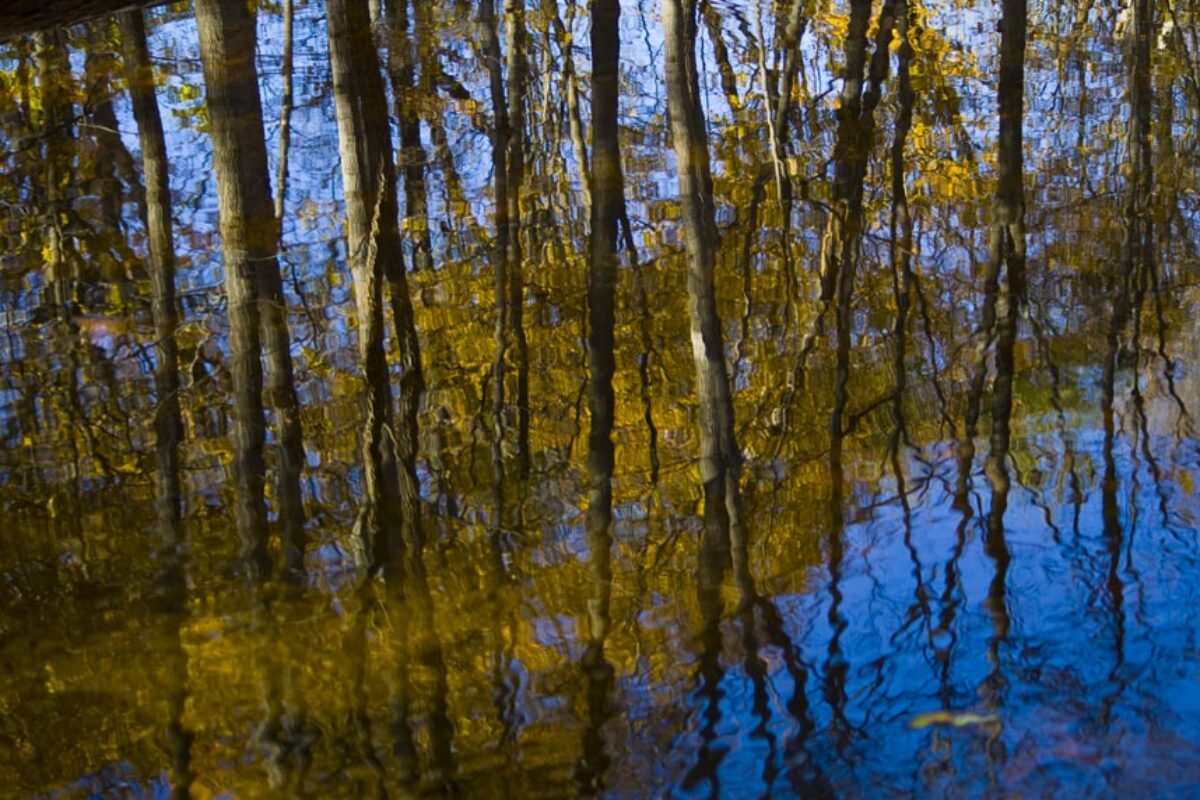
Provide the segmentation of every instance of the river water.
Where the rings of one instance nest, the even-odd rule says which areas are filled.
[[[0,52],[0,760],[0,795],[15,797],[1187,797],[1200,793],[1200,542],[1197,340],[1200,7],[1184,2],[780,2],[625,0],[614,36],[590,37],[604,1],[384,3],[372,29],[365,0],[270,2],[195,0],[9,36]]]

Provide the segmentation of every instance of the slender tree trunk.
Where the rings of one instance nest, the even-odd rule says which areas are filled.
[[[1140,333],[1137,322],[1144,295],[1145,272],[1153,269],[1153,244],[1152,203],[1154,183],[1151,141],[1153,98],[1152,39],[1154,29],[1152,0],[1132,0],[1133,34],[1129,43],[1129,73],[1127,153],[1129,179],[1124,208],[1125,228],[1120,263],[1114,266],[1109,282],[1113,308],[1107,335],[1101,382],[1101,403],[1104,435],[1103,448],[1102,503],[1103,531],[1108,560],[1106,590],[1113,617],[1115,661],[1113,675],[1124,665],[1124,588],[1120,573],[1120,562],[1125,549],[1120,497],[1120,471],[1114,451],[1117,439],[1116,402],[1116,379],[1121,353],[1121,339],[1132,316],[1134,323],[1130,335],[1136,359]],[[1134,389],[1135,408],[1140,403],[1135,366]],[[1103,712],[1108,716],[1110,702],[1106,699]]]
[[[828,644],[823,691],[832,710],[835,746],[841,754],[849,743],[850,724],[845,713],[848,699],[845,686],[851,668],[844,655],[841,640],[849,622],[842,613],[844,557],[844,506],[845,482],[843,448],[848,426],[843,422],[850,398],[849,385],[854,288],[863,231],[863,197],[865,177],[875,130],[875,115],[888,69],[897,0],[886,0],[881,8],[872,55],[867,67],[867,37],[872,0],[852,0],[846,44],[843,83],[838,109],[839,122],[834,147],[835,172],[830,211],[821,245],[821,306],[818,323],[830,301],[836,301],[835,386],[829,425],[830,437],[829,466],[831,493],[829,502],[831,518],[828,535],[830,602],[827,621],[833,633]]]
[[[503,442],[505,433],[506,379],[506,356],[508,340],[508,258],[510,231],[508,210],[509,178],[508,172],[509,122],[503,77],[500,46],[495,15],[495,0],[481,0],[479,8],[478,29],[481,47],[489,76],[489,86],[493,115],[491,150],[495,220],[494,248],[491,257],[494,273],[494,294],[496,313],[494,337],[496,350],[491,377],[493,393],[493,426],[492,457],[498,509],[503,508]]]
[[[913,111],[916,99],[910,71],[915,52],[908,36],[912,13],[908,0],[896,0],[896,35],[899,43],[897,70],[898,107],[891,153],[892,210],[890,221],[890,256],[893,294],[896,306],[896,317],[893,329],[894,346],[893,361],[893,394],[891,402],[892,430],[889,445],[889,458],[903,517],[903,540],[911,562],[914,587],[912,610],[918,610],[927,624],[931,617],[930,591],[925,579],[925,569],[913,537],[912,508],[901,452],[902,445],[911,446],[904,408],[908,377],[906,356],[909,339],[908,329],[915,279],[912,267],[914,226],[906,189],[906,150],[913,123]]]
[[[592,206],[588,279],[589,328],[588,333],[590,434],[589,439],[589,471],[592,477],[589,506],[589,523],[607,529],[611,515],[611,482],[614,454],[611,436],[615,415],[615,404],[612,383],[615,367],[614,347],[615,297],[618,274],[618,224],[624,212],[624,187],[618,137],[619,0],[594,0],[592,7],[591,41],[593,52],[592,135],[594,202]]]
[[[1120,264],[1113,272],[1110,287],[1113,298],[1113,315],[1107,338],[1102,383],[1106,435],[1115,435],[1114,407],[1116,374],[1119,364],[1122,334],[1135,310],[1133,306],[1134,285],[1139,268],[1149,257],[1149,245],[1153,240],[1150,203],[1153,190],[1153,155],[1150,141],[1153,94],[1151,63],[1151,37],[1153,33],[1152,0],[1133,0],[1133,33],[1129,45],[1129,118],[1127,140],[1129,187],[1125,199],[1125,229]]]
[[[779,73],[773,96],[768,98],[773,104],[770,112],[773,116],[773,127],[776,137],[776,145],[782,155],[787,140],[781,132],[786,130],[791,107],[793,89],[799,68],[801,54],[799,44],[808,24],[808,17],[804,15],[805,0],[791,0],[781,38],[780,45],[783,55],[783,63]],[[765,41],[759,44],[765,48]]]
[[[912,269],[913,225],[905,183],[906,171],[905,151],[912,126],[915,98],[911,78],[911,64],[914,53],[908,37],[910,11],[907,0],[897,0],[896,17],[896,33],[900,44],[898,54],[898,89],[899,105],[891,154],[892,210],[890,224],[890,255],[893,289],[896,306],[896,319],[894,329],[895,351],[893,361],[894,386],[892,402],[893,432],[890,446],[898,484],[904,483],[898,463],[900,443],[907,441],[908,433],[905,427],[903,405],[907,381],[906,353],[909,315],[914,281]],[[907,512],[907,498],[902,491],[901,496]]]
[[[395,258],[389,256],[381,263],[387,282],[393,321],[399,344],[401,375],[399,401],[399,415],[396,433],[400,488],[406,544],[411,548],[418,547],[422,536],[421,527],[419,484],[416,473],[418,449],[418,418],[424,385],[415,315],[408,287],[399,232],[397,230]],[[401,58],[400,90],[395,90],[401,137],[401,160],[404,168],[405,214],[413,243],[413,269],[432,268],[433,262],[428,217],[424,165],[426,155],[420,140],[419,96],[413,78],[415,58],[408,32],[408,15],[402,12],[394,33],[398,38],[394,43]],[[396,209],[396,175],[389,135],[384,141],[383,157],[391,170],[391,188],[385,201],[389,208]],[[427,10],[416,9],[419,36],[422,24],[429,24]],[[393,0],[388,9],[404,12],[403,0]],[[396,219],[394,212],[388,220]]]
[[[293,56],[294,0],[283,0],[282,12],[284,25],[282,45],[283,53],[281,69],[282,89],[279,137],[279,159],[277,170],[274,207],[281,238],[282,238],[284,209],[288,179],[290,140],[290,126],[293,109],[293,93],[294,89],[293,70]]]
[[[155,420],[156,451],[159,516],[173,530],[181,519],[181,495],[179,477],[178,446],[183,437],[179,399],[178,355],[175,334],[178,319],[175,286],[175,260],[167,152],[159,110],[155,95],[153,71],[146,42],[144,19],[141,10],[121,13],[119,20],[126,74],[133,113],[138,129],[145,186],[145,224],[148,237],[151,286],[151,306],[156,338],[154,378],[157,401]]]
[[[858,87],[853,94],[843,93],[837,144],[835,151],[836,168],[833,206],[822,247],[823,278],[827,281],[826,288],[836,299],[836,334],[837,364],[834,392],[834,406],[830,422],[833,449],[840,460],[845,426],[843,419],[849,396],[849,361],[851,330],[853,323],[853,297],[863,231],[863,194],[866,171],[874,130],[874,111],[878,104],[890,57],[889,48],[895,5],[894,0],[888,0],[881,10],[876,42],[865,92],[861,82],[861,72],[847,76],[846,83]],[[861,65],[862,44],[848,45],[848,54],[853,48],[855,61]],[[870,4],[867,0],[865,17],[869,16]]]
[[[505,0],[505,21],[508,93],[508,179],[507,184],[508,262],[507,309],[517,365],[518,466],[521,477],[527,477],[530,469],[529,428],[530,423],[528,347],[523,322],[524,300],[524,251],[522,239],[524,221],[522,195],[525,167],[525,134],[526,68],[524,0]]]
[[[622,237],[635,277],[641,350],[638,357],[639,385],[643,411],[643,419],[646,424],[648,439],[648,462],[651,485],[657,485],[660,465],[658,454],[658,433],[653,414],[653,398],[651,376],[651,361],[655,354],[653,338],[651,334],[652,322],[647,288],[648,278],[646,271],[639,262],[637,251],[633,239],[632,230],[627,214],[623,214],[621,221]]]
[[[699,81],[695,57],[696,35],[696,0],[664,0],[663,9],[667,92],[671,136],[676,157],[687,265],[688,306],[698,394],[700,402],[701,474],[705,487],[706,517],[721,506],[733,531],[740,527],[740,501],[738,491],[740,453],[735,440],[732,398],[720,319],[717,312],[715,279],[716,257],[719,245],[705,123],[701,107]]]
[[[993,453],[1007,453],[1009,446],[1014,351],[1019,307],[1025,293],[1025,262],[1023,178],[1024,61],[1026,14],[1025,0],[1005,0],[1002,10],[1000,55],[998,184],[992,207],[992,218],[989,231],[989,255],[984,281],[984,302],[977,337],[975,364],[969,388],[963,440],[959,444],[958,504],[965,504],[968,478],[975,451],[974,438],[977,432],[987,374],[987,350],[994,344],[996,374],[992,398],[991,449]],[[1007,485],[1007,470],[991,456],[987,464],[989,475]]]

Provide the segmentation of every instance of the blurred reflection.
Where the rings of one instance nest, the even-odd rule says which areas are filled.
[[[103,16],[104,2],[15,21],[17,2],[0,7],[0,31],[44,27],[0,41],[0,659],[0,781],[18,796],[773,796],[1173,795],[1198,782],[1200,731],[1192,706],[1198,452],[1190,412],[1196,289],[1196,8],[974,2],[663,2],[329,0],[275,5],[205,0]]]
[[[362,438],[363,502],[356,522],[364,556],[373,568],[395,565],[401,557],[404,537],[400,529],[401,475],[405,468],[399,461],[401,441],[407,441],[407,435],[396,435],[386,354],[382,290],[385,276],[397,275],[403,287],[403,271],[396,219],[395,173],[390,138],[386,136],[386,102],[380,69],[373,46],[366,0],[328,0],[326,10],[342,179],[345,190],[350,272],[354,279],[359,361],[365,383]],[[404,310],[408,290],[404,288],[395,320],[398,339],[413,323]]]
[[[68,87],[63,85],[71,75],[61,31],[55,30],[37,34],[34,45],[37,78],[41,94],[40,120],[44,143],[42,147],[43,171],[40,181],[33,183],[46,198],[44,243],[46,281],[49,289],[47,298],[63,312],[75,294],[74,281],[79,279],[80,262],[71,259],[71,241],[64,236],[63,226],[71,223],[69,205],[62,195],[62,186],[71,182],[68,146],[74,134],[73,110]]]
[[[234,476],[237,487],[235,504],[238,529],[246,565],[261,576],[271,571],[267,547],[267,513],[264,494],[265,479],[262,348],[265,344],[269,378],[266,387],[278,414],[278,436],[280,443],[280,496],[285,558],[289,570],[298,568],[302,556],[299,469],[303,459],[289,341],[276,253],[278,236],[269,188],[257,72],[252,55],[255,50],[255,24],[245,6],[233,0],[202,0],[196,4],[196,16],[212,132],[213,159],[217,180],[229,323],[230,368],[234,398]]]
[[[1004,4],[1001,25],[1001,78],[999,94],[1000,133],[999,144],[1000,176],[995,198],[990,236],[987,287],[994,309],[995,379],[993,385],[991,444],[986,469],[992,488],[992,499],[987,521],[985,552],[993,561],[995,572],[986,596],[994,632],[988,655],[992,668],[984,699],[994,708],[1004,703],[1006,682],[1001,663],[1001,647],[1008,641],[1011,621],[1008,613],[1007,578],[1012,558],[1005,537],[1005,522],[1010,484],[1008,462],[1011,438],[1010,424],[1013,404],[1014,357],[1020,306],[1025,300],[1025,259],[1023,162],[1024,82],[1026,11],[1024,0],[1010,0]],[[1002,757],[1001,753],[990,750],[989,756]]]
[[[591,40],[593,63],[591,193],[590,261],[588,265],[588,404],[590,419],[587,455],[588,481],[587,506],[585,522],[588,549],[587,636],[581,664],[586,684],[586,725],[576,777],[582,797],[603,795],[610,758],[606,751],[603,726],[613,713],[614,668],[606,659],[604,649],[611,628],[613,487],[615,399],[614,395],[616,290],[618,278],[618,225],[625,215],[624,183],[618,135],[618,118],[620,39],[620,4],[615,0],[597,0],[591,7]]]
[[[135,10],[121,14],[119,21],[127,81],[139,138],[146,195],[144,223],[147,227],[152,294],[151,305],[155,336],[154,383],[157,406],[154,422],[157,520],[160,534],[159,553],[160,620],[168,714],[166,735],[171,797],[188,798],[193,778],[190,751],[194,735],[184,722],[188,693],[188,657],[181,638],[188,616],[186,546],[182,518],[183,501],[180,474],[179,448],[183,434],[179,398],[177,328],[176,267],[166,148],[150,62],[142,13]]]
[[[182,503],[179,476],[178,448],[183,434],[179,400],[180,382],[178,373],[176,271],[176,262],[166,146],[156,97],[143,17],[139,10],[122,13],[119,20],[127,81],[140,143],[145,190],[145,224],[147,229],[152,292],[151,301],[156,346],[154,379],[157,402],[155,421],[157,495],[160,519],[171,530],[179,523]]]

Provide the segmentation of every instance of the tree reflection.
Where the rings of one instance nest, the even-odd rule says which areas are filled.
[[[156,501],[161,538],[160,555],[161,624],[163,632],[169,720],[166,727],[172,798],[188,798],[194,777],[190,764],[193,733],[184,722],[187,697],[188,657],[182,643],[182,629],[187,619],[186,541],[183,533],[179,449],[183,436],[179,397],[180,383],[178,374],[176,268],[166,147],[155,90],[142,12],[129,10],[119,17],[126,76],[141,148],[146,197],[145,208],[152,292],[151,305],[155,336],[154,384],[158,403],[154,421]]]
[[[606,660],[604,649],[611,625],[613,488],[614,456],[613,432],[615,413],[613,382],[615,369],[614,342],[618,261],[618,224],[625,214],[624,183],[618,133],[618,75],[620,59],[620,4],[615,0],[597,0],[592,7],[591,41],[593,62],[592,128],[590,260],[588,266],[588,404],[591,422],[588,438],[588,488],[586,522],[589,582],[587,601],[588,636],[581,664],[586,681],[587,717],[582,757],[575,773],[582,796],[602,795],[610,759],[605,750],[603,726],[612,713],[613,666]]]
[[[986,469],[992,488],[992,500],[987,521],[985,551],[994,563],[995,572],[987,594],[987,607],[992,618],[994,635],[988,651],[993,673],[989,676],[989,703],[999,705],[1004,699],[1004,681],[999,650],[1009,639],[1010,619],[1007,607],[1007,577],[1012,558],[1005,538],[1004,519],[1007,508],[1010,482],[1007,460],[1010,451],[1014,356],[1019,309],[1025,298],[1024,180],[1023,175],[1024,71],[1026,28],[1025,0],[1010,0],[1004,4],[1001,25],[1001,78],[999,96],[1000,123],[999,156],[1000,171],[991,225],[987,279],[988,302],[994,303],[995,379],[993,386],[991,444]]]
[[[665,0],[662,4],[541,0],[333,0],[248,6],[240,0],[202,0],[110,17],[62,13],[63,26],[0,41],[0,505],[13,531],[0,537],[0,631],[12,686],[0,696],[0,778],[23,794],[105,793],[168,769],[171,791],[304,794],[840,795],[1009,791],[1143,794],[1190,783],[1200,729],[1184,715],[1151,715],[1191,679],[1188,617],[1195,473],[1188,339],[1194,309],[1195,8],[1136,0],[1118,15],[1096,5],[852,0],[842,5]],[[155,691],[139,693],[144,661]]]
[[[355,280],[359,336],[359,355],[366,382],[367,401],[362,445],[367,502],[360,517],[360,531],[374,565],[397,564],[404,547],[418,548],[422,539],[416,472],[416,420],[423,384],[419,349],[399,239],[395,169],[387,127],[386,101],[379,63],[373,48],[365,0],[332,0],[328,3],[330,56],[333,69],[343,181],[346,190],[351,270]],[[387,281],[401,364],[400,413],[393,426],[391,391],[384,344],[382,282]]]
[[[236,501],[238,528],[247,564],[261,575],[269,574],[264,478],[265,423],[262,404],[264,387],[276,413],[280,457],[279,494],[286,569],[299,569],[303,552],[303,512],[300,499],[299,477],[303,456],[286,313],[277,258],[278,231],[267,176],[267,160],[255,63],[255,25],[245,6],[233,0],[200,0],[195,7],[212,129],[213,158],[217,179],[230,333],[230,371],[233,379]],[[260,354],[265,345],[268,378],[265,388]]]

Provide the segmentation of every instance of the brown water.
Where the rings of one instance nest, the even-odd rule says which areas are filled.
[[[1200,792],[1196,316],[1200,10],[1189,1],[1005,2],[643,2],[608,2],[385,2],[372,34],[366,0],[296,1],[290,38],[285,4],[200,0],[15,36],[0,45],[0,310],[0,797],[546,796],[681,797],[1188,797]]]

